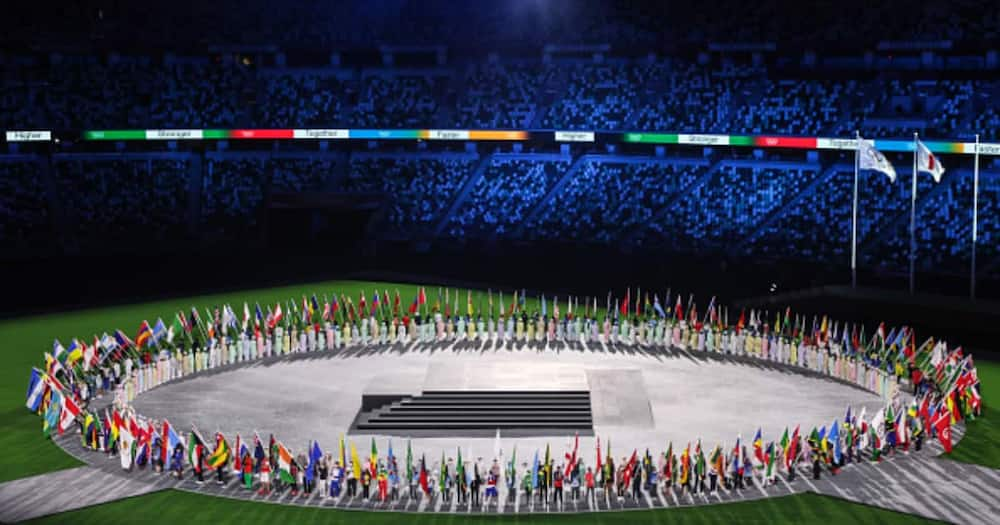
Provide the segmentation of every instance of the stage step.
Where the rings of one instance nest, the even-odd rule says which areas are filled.
[[[487,436],[498,430],[517,435],[563,435],[571,433],[592,433],[593,423],[589,392],[585,391],[427,391],[418,396],[386,396],[385,400],[394,399],[378,407],[371,406],[359,413],[352,430],[390,435],[463,436],[468,435]]]

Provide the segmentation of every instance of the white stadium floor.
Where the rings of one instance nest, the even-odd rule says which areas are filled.
[[[716,444],[732,446],[739,433],[748,446],[758,427],[763,427],[765,441],[778,440],[786,427],[801,425],[802,434],[843,417],[849,404],[855,414],[865,406],[871,415],[881,404],[879,396],[845,384],[771,364],[692,352],[640,350],[615,351],[597,345],[538,349],[461,348],[454,346],[430,348],[379,347],[301,355],[238,366],[170,383],[139,395],[133,403],[139,415],[159,420],[166,417],[177,429],[186,431],[194,423],[206,438],[219,429],[232,441],[238,431],[246,442],[256,430],[265,442],[271,432],[296,453],[305,452],[311,440],[318,440],[324,451],[336,454],[340,435],[347,433],[359,409],[363,391],[415,395],[424,390],[590,390],[595,436],[580,436],[580,447],[585,464],[594,464],[595,437],[600,437],[603,453],[610,438],[616,460],[636,449],[658,455],[672,442],[676,452],[701,437],[707,455]],[[453,458],[461,445],[463,457],[490,464],[496,450],[496,438],[443,436],[412,439],[414,454],[426,453],[429,468],[438,463],[443,452]],[[500,447],[507,456],[516,444],[519,465],[550,443],[556,461],[572,448],[573,436],[567,434],[545,437],[501,437]],[[370,448],[370,434],[349,434],[364,461]],[[405,458],[406,438],[392,437],[396,457]],[[376,436],[380,456],[385,457],[389,437]]]

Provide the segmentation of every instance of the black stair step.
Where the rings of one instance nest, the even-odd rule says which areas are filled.
[[[532,428],[537,429],[552,428],[591,429],[591,424],[544,422],[516,423],[512,424],[502,423],[442,423],[438,424],[422,422],[404,423],[396,423],[392,422],[382,423],[358,423],[357,428],[361,430],[416,430],[467,429],[509,429]]]
[[[449,404],[403,405],[390,407],[389,411],[396,412],[453,411],[511,411],[534,412],[563,411],[585,411],[589,412],[592,407],[588,404],[564,405],[483,405],[465,404],[459,405]]]
[[[491,421],[500,422],[530,422],[537,421],[582,422],[592,422],[592,418],[586,415],[567,416],[540,415],[533,417],[520,415],[504,416],[505,417],[460,415],[448,416],[401,416],[383,415],[367,419],[371,422],[459,422],[463,421],[476,422],[487,422]]]
[[[590,417],[590,411],[579,410],[565,411],[515,411],[505,410],[501,411],[483,410],[441,411],[392,411],[373,413],[371,417],[405,417],[409,418],[428,417],[525,417],[529,418],[548,417]]]
[[[435,397],[528,397],[543,397],[547,398],[556,397],[589,398],[589,392],[585,391],[429,391],[425,391],[419,396],[424,398]]]
[[[507,405],[513,404],[518,405],[558,405],[562,404],[571,405],[590,405],[590,398],[582,399],[567,399],[563,400],[555,399],[531,399],[503,398],[447,399],[437,399],[413,398],[399,401],[399,405],[447,404],[452,405],[486,404]]]

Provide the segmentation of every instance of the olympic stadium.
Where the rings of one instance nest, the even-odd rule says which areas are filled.
[[[0,390],[0,522],[9,523],[538,522],[989,523],[1000,508],[996,341],[1000,335],[1000,144],[997,113],[1000,19],[992,5],[971,0],[938,4],[729,2],[698,3],[543,0],[322,2],[313,0],[138,3],[83,0],[5,6],[0,30],[0,354],[6,358]]]

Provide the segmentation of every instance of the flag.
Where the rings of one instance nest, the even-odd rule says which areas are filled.
[[[882,153],[873,147],[870,143],[858,137],[858,147],[859,169],[875,171],[884,174],[889,178],[891,182],[895,182],[896,178],[896,173],[893,166]]]
[[[278,463],[276,467],[277,471],[277,476],[285,483],[289,484],[294,483],[294,479],[291,474],[291,466],[293,462],[293,457],[291,453],[282,443],[279,442],[276,444]]]
[[[167,335],[167,328],[162,318],[158,318],[156,323],[152,329],[151,344],[157,344],[161,340]]]
[[[447,481],[447,465],[445,459],[445,454],[443,450],[442,453],[440,465],[439,484],[439,489],[442,493],[445,490]]]
[[[339,443],[339,462],[342,468],[347,469],[347,462],[345,438],[342,433]]]
[[[774,444],[773,442],[769,442],[765,454],[766,476],[769,477],[773,475],[773,469],[776,453],[775,455]]]
[[[83,358],[83,352],[84,346],[78,340],[74,338],[71,342],[70,346],[67,352],[66,363],[71,367],[78,361]]]
[[[753,445],[755,457],[759,463],[764,464],[765,460],[763,453],[762,433],[762,429],[758,428],[752,443]]]
[[[217,433],[215,450],[206,459],[209,467],[215,469],[223,467],[229,460],[231,453],[229,446],[222,433]]]
[[[532,474],[532,486],[536,489],[539,485],[538,481],[539,467],[539,463],[538,450],[536,449],[533,462]]]
[[[944,167],[926,146],[922,141],[916,139],[916,146],[917,166],[918,172],[926,172],[930,174],[936,183],[940,181],[942,176],[945,171]]]
[[[310,451],[309,458],[309,463],[305,473],[306,478],[312,481],[315,468],[318,463],[322,458],[322,451],[317,441],[313,441],[313,445]]]
[[[144,320],[140,325],[136,336],[135,343],[138,348],[145,346],[152,336],[152,330],[147,321]]]
[[[579,441],[579,437],[578,433],[575,435],[574,446],[572,454],[566,454],[567,463],[564,472],[564,476],[568,478],[573,470],[576,464]]]
[[[630,289],[627,289],[625,297],[621,303],[620,308],[620,314],[623,318],[628,315],[628,310],[630,298]]]
[[[33,412],[38,412],[41,405],[44,394],[47,388],[45,378],[45,374],[41,372],[37,369],[33,367],[27,392],[26,407]]]
[[[161,441],[163,448],[161,456],[169,469],[173,467],[173,451],[177,445],[181,445],[183,448],[184,443],[173,427],[169,424],[168,420],[164,420]]]
[[[422,455],[421,460],[419,476],[419,483],[421,488],[425,494],[429,494],[430,490],[428,482],[428,476],[426,466],[426,462],[425,455]]]
[[[933,421],[934,428],[936,429],[938,438],[944,448],[945,453],[950,453],[952,449],[951,428],[951,415],[948,409],[942,406],[938,411]]]
[[[412,480],[414,473],[412,468],[413,462],[411,444],[409,439],[407,442],[406,468],[406,477],[407,481]]]
[[[797,455],[798,451],[799,426],[797,425],[793,432],[791,439],[787,445],[783,445],[783,448],[785,456],[785,463],[786,469],[791,469]]]
[[[232,451],[231,457],[233,461],[233,471],[238,473],[242,471],[241,464],[242,454],[242,450],[245,450],[245,446],[241,440],[241,436],[237,432],[236,437]]]
[[[360,480],[361,476],[361,464],[359,456],[355,445],[353,441],[350,443],[352,468],[354,475],[356,479]]]
[[[662,318],[666,318],[666,314],[661,305],[657,295],[654,294],[654,299],[653,308],[657,315]]]
[[[376,469],[378,454],[376,443],[373,436],[371,439],[371,452],[369,468],[370,474],[374,480],[377,474]]]
[[[841,449],[839,429],[840,426],[835,419],[831,426],[827,439],[832,444],[833,456],[833,460],[835,464],[839,464],[841,457]]]

